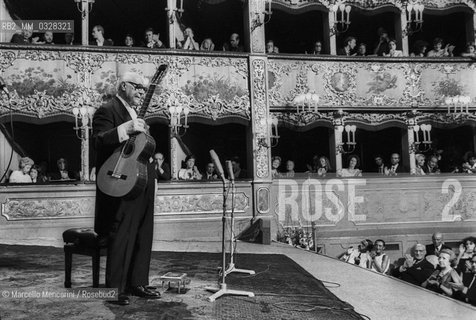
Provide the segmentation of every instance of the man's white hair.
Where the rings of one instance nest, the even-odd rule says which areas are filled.
[[[143,77],[137,73],[133,72],[125,72],[120,76],[118,81],[117,84],[117,89],[119,90],[120,85],[125,82],[131,82],[136,84],[140,84],[141,86],[146,87],[148,81]]]

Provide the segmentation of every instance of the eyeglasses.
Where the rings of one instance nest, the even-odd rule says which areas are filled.
[[[138,84],[131,82],[128,81],[127,83],[131,85],[135,90],[144,90],[145,88],[140,84]]]

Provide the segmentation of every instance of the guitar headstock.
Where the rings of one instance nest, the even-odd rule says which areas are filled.
[[[152,78],[150,82],[150,85],[156,86],[157,85],[161,82],[167,72],[168,68],[168,65],[166,64],[161,64]]]

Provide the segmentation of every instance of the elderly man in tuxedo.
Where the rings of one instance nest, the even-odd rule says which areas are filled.
[[[154,155],[156,178],[159,181],[166,181],[171,179],[171,173],[169,165],[164,161],[164,155],[159,152]]]
[[[96,190],[95,229],[99,236],[108,240],[108,246],[106,272],[106,287],[113,288],[118,288],[119,296],[118,303],[122,305],[130,304],[128,294],[150,299],[159,298],[160,294],[148,288],[149,272],[153,234],[153,220],[155,185],[155,175],[153,162],[149,162],[147,168],[147,183],[145,189],[136,197],[112,197],[103,193],[98,186]],[[100,107],[93,116],[93,135],[96,151],[96,166],[99,172],[105,162],[123,142],[133,137],[135,133],[146,132],[149,128],[143,119],[138,119],[134,107],[140,105],[145,83],[144,79],[136,73],[126,72],[120,78],[118,85],[118,93],[114,98]]]
[[[412,255],[405,255],[405,262],[400,267],[396,268],[393,272],[393,276],[410,283],[420,286],[434,271],[434,266],[429,262],[425,259],[426,250],[424,244],[416,244],[412,249]]]
[[[426,255],[433,255],[438,256],[442,249],[452,249],[444,244],[443,235],[441,232],[435,232],[432,236],[432,244],[426,245]]]

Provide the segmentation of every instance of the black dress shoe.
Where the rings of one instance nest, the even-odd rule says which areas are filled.
[[[132,295],[144,298],[151,299],[156,299],[160,298],[160,293],[151,290],[143,286],[136,286],[138,287],[133,287],[131,290]]]
[[[117,300],[108,301],[109,303],[117,305],[121,305],[126,306],[124,305],[129,305],[130,303],[129,297],[125,294],[124,293],[120,293]]]

